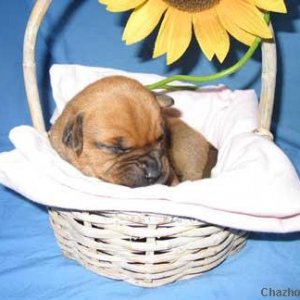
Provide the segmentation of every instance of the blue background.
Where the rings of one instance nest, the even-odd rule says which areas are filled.
[[[201,277],[154,289],[144,289],[101,277],[62,257],[50,228],[46,209],[34,204],[0,185],[0,299],[102,299],[161,299],[165,297],[180,299],[263,299],[260,292],[263,287],[278,289],[291,288],[300,289],[300,234],[296,233],[284,235],[255,233],[251,235],[247,245],[242,252],[231,258],[214,270]],[[49,83],[48,69],[54,63],[74,63],[123,69],[130,71],[156,73],[166,75],[181,73],[198,74],[209,74],[230,65],[244,53],[245,48],[233,42],[229,57],[222,66],[215,62],[209,63],[199,51],[196,43],[192,44],[184,58],[170,67],[166,66],[164,57],[154,60],[151,57],[155,33],[142,43],[128,47],[121,40],[122,32],[129,14],[110,14],[95,0],[54,0],[40,31],[37,50],[38,77],[45,116],[48,120],[53,108],[53,104]],[[272,19],[278,43],[278,71],[275,108],[272,129],[275,134],[276,142],[286,153],[300,173],[300,98],[299,93],[300,79],[299,75],[300,65],[300,3],[296,0],[287,0],[288,15],[273,14]],[[0,0],[0,152],[13,149],[7,137],[9,130],[18,125],[31,123],[27,106],[22,75],[22,46],[25,27],[34,0]],[[260,86],[260,55],[259,50],[248,65],[236,74],[221,81],[234,89],[254,88],[259,94]]]

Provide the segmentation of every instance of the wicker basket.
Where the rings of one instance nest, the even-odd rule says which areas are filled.
[[[191,278],[215,267],[225,260],[228,256],[236,252],[245,244],[246,236],[245,232],[208,224],[197,220],[176,216],[118,211],[112,211],[90,212],[63,210],[52,207],[49,211],[50,221],[60,248],[65,256],[77,261],[88,269],[104,276],[129,282],[135,285],[146,287],[153,287],[163,285],[181,279]],[[37,85],[35,61],[35,47],[38,30],[42,20],[52,0],[37,0],[30,17],[25,34],[23,66],[26,91],[33,124],[40,131],[44,133],[45,129]],[[272,134],[269,132],[273,107],[276,76],[276,49],[274,41],[270,43],[264,42],[262,46],[262,84],[259,111],[260,125],[256,132],[272,139]]]

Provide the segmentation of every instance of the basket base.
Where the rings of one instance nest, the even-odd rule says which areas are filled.
[[[179,280],[191,278],[199,275],[214,268],[223,262],[228,256],[236,253],[245,245],[247,232],[211,225],[194,219],[147,213],[121,212],[108,211],[96,212],[80,212],[50,209],[49,213],[50,221],[58,243],[64,255],[68,258],[75,260],[88,269],[103,276],[119,280],[123,280],[135,285],[145,287],[155,287],[163,285]]]

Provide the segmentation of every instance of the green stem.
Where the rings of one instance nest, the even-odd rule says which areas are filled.
[[[261,38],[256,38],[250,47],[241,59],[236,63],[232,66],[226,69],[216,73],[209,75],[201,76],[179,75],[174,75],[154,83],[146,86],[148,89],[152,90],[161,88],[169,90],[175,88],[176,90],[176,86],[167,84],[176,81],[190,82],[201,83],[208,82],[220,79],[225,77],[236,72],[242,68],[249,60],[252,56],[258,47],[261,41]],[[268,24],[270,19],[270,14],[266,13],[264,18]]]

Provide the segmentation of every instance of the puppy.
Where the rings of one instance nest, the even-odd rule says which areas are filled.
[[[216,148],[205,139],[204,136],[190,127],[185,123],[176,117],[168,116],[166,120],[170,133],[170,141],[169,156],[170,162],[177,177],[180,182],[188,180],[196,180],[210,177],[212,168],[216,165],[218,152]]]
[[[95,177],[108,182],[133,187],[140,187],[157,183],[169,185],[176,185],[180,180],[199,179],[205,176],[209,176],[210,170],[216,161],[216,150],[198,133],[177,118],[167,115],[166,108],[172,104],[172,100],[166,96],[152,93],[135,80],[120,76],[111,76],[97,81],[84,89],[71,100],[50,130],[50,142],[62,158],[66,160],[72,164],[86,175]]]

